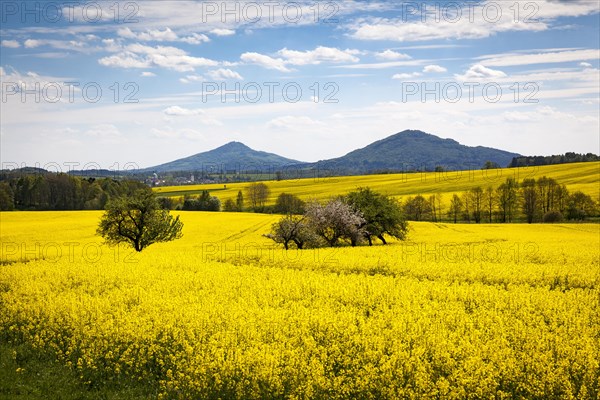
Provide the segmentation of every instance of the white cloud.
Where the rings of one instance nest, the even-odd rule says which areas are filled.
[[[348,26],[352,37],[363,40],[389,40],[403,42],[410,42],[443,39],[480,39],[489,37],[501,32],[518,31],[543,31],[553,28],[553,22],[560,17],[579,16],[599,13],[597,2],[584,0],[559,1],[555,0],[540,0],[525,4],[506,1],[495,1],[485,0],[468,6],[463,2],[456,2],[457,6],[444,11],[433,11],[434,6],[424,5],[412,15],[408,15],[408,9],[401,18],[364,18],[355,23]],[[519,6],[519,14],[516,14],[515,3]]]
[[[153,73],[148,71],[143,71],[140,76],[143,77],[154,77],[157,75]]]
[[[139,68],[160,67],[181,72],[195,71],[193,70],[198,67],[207,67],[217,66],[218,62],[206,58],[189,56],[188,53],[181,49],[169,46],[160,46],[154,47],[143,45],[137,43],[126,46],[123,51],[115,55],[102,58],[98,61],[102,65],[111,67],[132,68]]]
[[[455,77],[459,80],[463,81],[474,80],[481,80],[492,79],[503,78],[507,76],[504,72],[498,70],[494,70],[486,67],[480,64],[477,64],[470,67],[468,71],[465,72],[465,74],[461,75],[456,74]]]
[[[243,77],[238,73],[229,69],[224,69],[220,68],[222,69],[213,70],[206,73],[206,75],[210,78],[214,80],[229,80],[227,79],[243,80]]]
[[[185,83],[197,82],[201,82],[205,81],[204,77],[199,75],[188,75],[184,78],[179,78],[180,82]]]
[[[165,41],[176,42],[184,42],[190,44],[199,44],[203,42],[209,42],[210,40],[206,35],[202,34],[193,33],[189,36],[185,37],[180,37],[167,26],[164,30],[156,29],[152,29],[141,32],[133,32],[129,27],[117,29],[117,33],[120,37],[142,41],[152,41],[161,42]]]
[[[549,106],[541,106],[532,111],[524,112],[514,111],[504,112],[503,115],[504,119],[509,122],[538,122],[543,120],[566,121],[570,121],[585,122],[593,124],[598,124],[598,118],[594,116],[587,116],[585,117],[577,116],[573,114],[557,110],[556,108]]]
[[[375,57],[380,59],[387,60],[393,60],[412,59],[409,55],[402,53],[397,52],[389,49],[386,50],[375,54]]]
[[[207,36],[203,34],[193,33],[190,36],[184,37],[179,40],[181,41],[190,44],[200,44],[204,42],[209,42],[210,40]]]
[[[128,52],[124,52],[119,54],[105,57],[99,59],[99,63],[104,66],[110,67],[131,68],[147,68],[152,67],[150,60],[144,59],[137,55],[133,53]]]
[[[549,19],[561,17],[575,17],[598,13],[598,3],[594,1],[584,0],[569,0],[565,1],[547,0],[536,0],[537,9],[535,11],[535,18],[544,18]]]
[[[129,27],[117,29],[117,34],[121,37],[143,41],[174,41],[178,39],[177,35],[168,27],[162,31],[160,29],[154,30],[150,30],[143,32],[134,33]]]
[[[402,73],[394,74],[392,77],[392,79],[398,79],[400,80],[414,78],[421,76],[421,73],[417,72],[412,72],[414,73]]]
[[[346,62],[358,62],[359,58],[355,56],[360,53],[358,50],[352,50],[350,49],[342,50],[335,48],[320,46],[313,50],[305,51],[300,51],[290,50],[286,48],[278,51],[278,54],[284,58],[286,64],[297,65],[317,65],[323,62],[331,62],[335,63]]]
[[[5,67],[7,68],[0,67],[0,76],[2,76],[2,80],[8,85],[3,85],[0,87],[0,91],[7,90],[7,99],[17,99],[21,100],[18,87],[22,86],[30,90],[38,85],[42,87],[49,84],[61,87],[67,86],[65,82],[71,81],[73,79],[69,77],[60,77],[41,75],[32,71],[22,73],[10,66]],[[69,96],[64,91],[60,97],[59,95],[59,101],[68,101]],[[49,92],[48,97],[53,98],[55,92]],[[33,98],[33,95],[28,97],[25,98]],[[13,83],[18,86],[14,88]],[[77,91],[80,89],[76,88],[73,90]]]
[[[582,62],[578,65],[581,67],[586,68],[591,68],[592,66],[593,65],[587,62]]]
[[[235,30],[222,28],[215,28],[210,31],[210,33],[215,35],[218,36],[228,36],[233,35],[235,34]]]
[[[507,111],[509,112],[504,112],[503,115],[504,119],[509,122],[531,122],[535,120],[537,120],[536,119],[532,113],[527,112],[511,111]]]
[[[167,115],[172,116],[183,116],[204,115],[205,111],[201,109],[191,109],[183,108],[179,106],[171,106],[167,108],[162,111]]]
[[[84,132],[85,135],[96,137],[105,137],[103,138],[112,137],[118,137],[122,135],[118,128],[114,125],[110,124],[100,124],[98,125],[94,125]]]
[[[278,70],[284,72],[290,72],[288,65],[300,66],[309,65],[318,65],[324,62],[335,63],[357,62],[359,59],[356,55],[360,54],[360,51],[351,49],[342,50],[335,48],[320,46],[312,50],[302,51],[290,50],[285,48],[278,51],[279,58],[274,58],[270,56],[253,52],[248,52],[241,55],[241,60],[247,63],[263,66],[264,68]]]
[[[20,46],[19,42],[15,40],[2,40],[0,44],[1,47],[12,48],[19,48]]]
[[[266,123],[267,128],[280,130],[283,129],[302,132],[306,132],[305,129],[310,128],[322,128],[326,126],[323,122],[317,121],[307,116],[292,116],[288,115],[275,118],[271,120]]]
[[[426,73],[440,73],[447,72],[447,69],[441,66],[437,65],[428,65],[424,67],[423,72]]]
[[[246,52],[241,55],[240,58],[245,63],[258,65],[263,67],[269,69],[277,70],[283,72],[290,72],[290,69],[287,68],[283,59],[278,58],[276,59],[269,56],[254,52]]]
[[[367,63],[344,65],[338,66],[338,68],[351,69],[384,69],[388,68],[401,67],[420,66],[428,62],[427,60],[410,60],[406,61],[395,61],[376,63]]]
[[[41,41],[33,39],[28,39],[24,42],[24,46],[27,48],[34,48],[39,46],[43,44]]]
[[[600,58],[600,50],[596,49],[587,49],[583,50],[576,50],[553,52],[546,52],[531,54],[520,54],[510,53],[492,56],[479,57],[481,64],[490,67],[513,66],[527,65],[536,64],[555,63],[570,62],[588,60],[596,60]]]
[[[214,118],[207,116],[206,112],[202,109],[190,109],[178,106],[170,106],[163,110],[163,113],[168,116],[181,117],[193,117],[191,116],[199,117],[200,122],[206,125],[219,126],[223,125],[220,121]]]

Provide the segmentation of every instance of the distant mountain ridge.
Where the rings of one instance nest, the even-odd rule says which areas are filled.
[[[328,170],[332,173],[341,175],[370,173],[380,171],[400,171],[433,170],[439,166],[446,170],[479,169],[488,161],[495,163],[502,167],[507,167],[514,157],[521,156],[519,154],[482,146],[472,147],[463,145],[452,139],[445,139],[417,130],[406,130],[373,143],[363,148],[355,150],[341,157],[310,163],[306,163],[290,159],[271,153],[254,150],[239,142],[231,142],[212,150],[141,170],[141,172],[201,171],[210,172],[210,167],[214,167],[216,172],[223,170],[241,170],[248,171],[253,168],[264,170],[268,168],[275,169],[279,167],[294,168],[301,170]]]
[[[348,171],[350,173],[360,173],[390,170],[395,171],[428,170],[433,171],[437,166],[447,170],[481,169],[488,160],[502,167],[507,167],[514,157],[520,156],[519,154],[482,146],[472,147],[463,145],[452,139],[443,139],[437,136],[417,130],[406,130],[373,143],[363,148],[355,150],[341,157],[333,159],[320,161],[313,165],[317,168]]]
[[[247,171],[255,169],[259,170],[263,170],[268,167],[273,168],[279,166],[304,164],[300,161],[290,159],[268,152],[254,150],[240,142],[233,141],[215,149],[152,167],[143,169],[142,171],[157,172],[188,171],[204,171],[210,173],[212,168],[215,172],[221,170],[240,170]]]

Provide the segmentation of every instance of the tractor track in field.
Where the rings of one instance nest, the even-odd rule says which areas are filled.
[[[226,241],[230,241],[237,240],[247,235],[248,233],[255,232],[262,228],[271,223],[271,221],[267,221],[267,222],[262,221],[249,227],[237,233],[227,237],[222,240]]]

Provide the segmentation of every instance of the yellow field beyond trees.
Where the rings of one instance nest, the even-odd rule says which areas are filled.
[[[529,225],[479,225],[412,223],[408,240],[383,246],[284,251],[262,236],[279,217],[257,214],[178,212],[184,224],[184,238],[173,242],[156,244],[140,253],[124,248],[106,248],[95,234],[101,211],[0,213],[2,250],[0,270],[0,340],[14,344],[29,343],[42,353],[49,353],[77,372],[81,380],[93,388],[117,382],[140,382],[157,397],[183,399],[254,399],[277,398],[304,399],[512,399],[597,399],[600,393],[600,224]],[[367,185],[384,192],[375,182],[379,177],[337,178],[341,183],[323,183],[324,194]],[[559,182],[596,186],[597,182],[580,182],[565,169]]]
[[[555,178],[560,184],[565,184],[571,192],[579,190],[591,196],[594,200],[600,201],[600,162],[588,162],[534,167],[444,172],[425,172],[398,174],[333,177],[320,177],[300,179],[286,179],[266,182],[272,192],[267,204],[273,204],[280,193],[284,192],[296,195],[304,200],[317,199],[321,200],[353,191],[360,187],[369,187],[378,192],[391,196],[399,197],[419,194],[426,195],[438,193],[448,202],[454,193],[461,193],[478,186],[495,188],[505,181],[509,176],[520,182],[524,179],[547,177]],[[159,195],[177,197],[186,194],[197,194],[203,190],[208,190],[223,202],[228,199],[235,200],[238,191],[247,187],[250,183],[228,183],[225,189],[223,184],[214,184],[158,187],[154,189]]]

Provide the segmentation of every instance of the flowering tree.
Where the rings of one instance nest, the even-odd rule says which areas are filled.
[[[317,202],[313,202],[308,205],[306,209],[306,215],[309,224],[315,233],[320,237],[330,246],[336,246],[341,239],[348,239],[354,247],[364,236],[364,227],[366,222],[362,215],[340,199],[334,199],[323,205]]]

